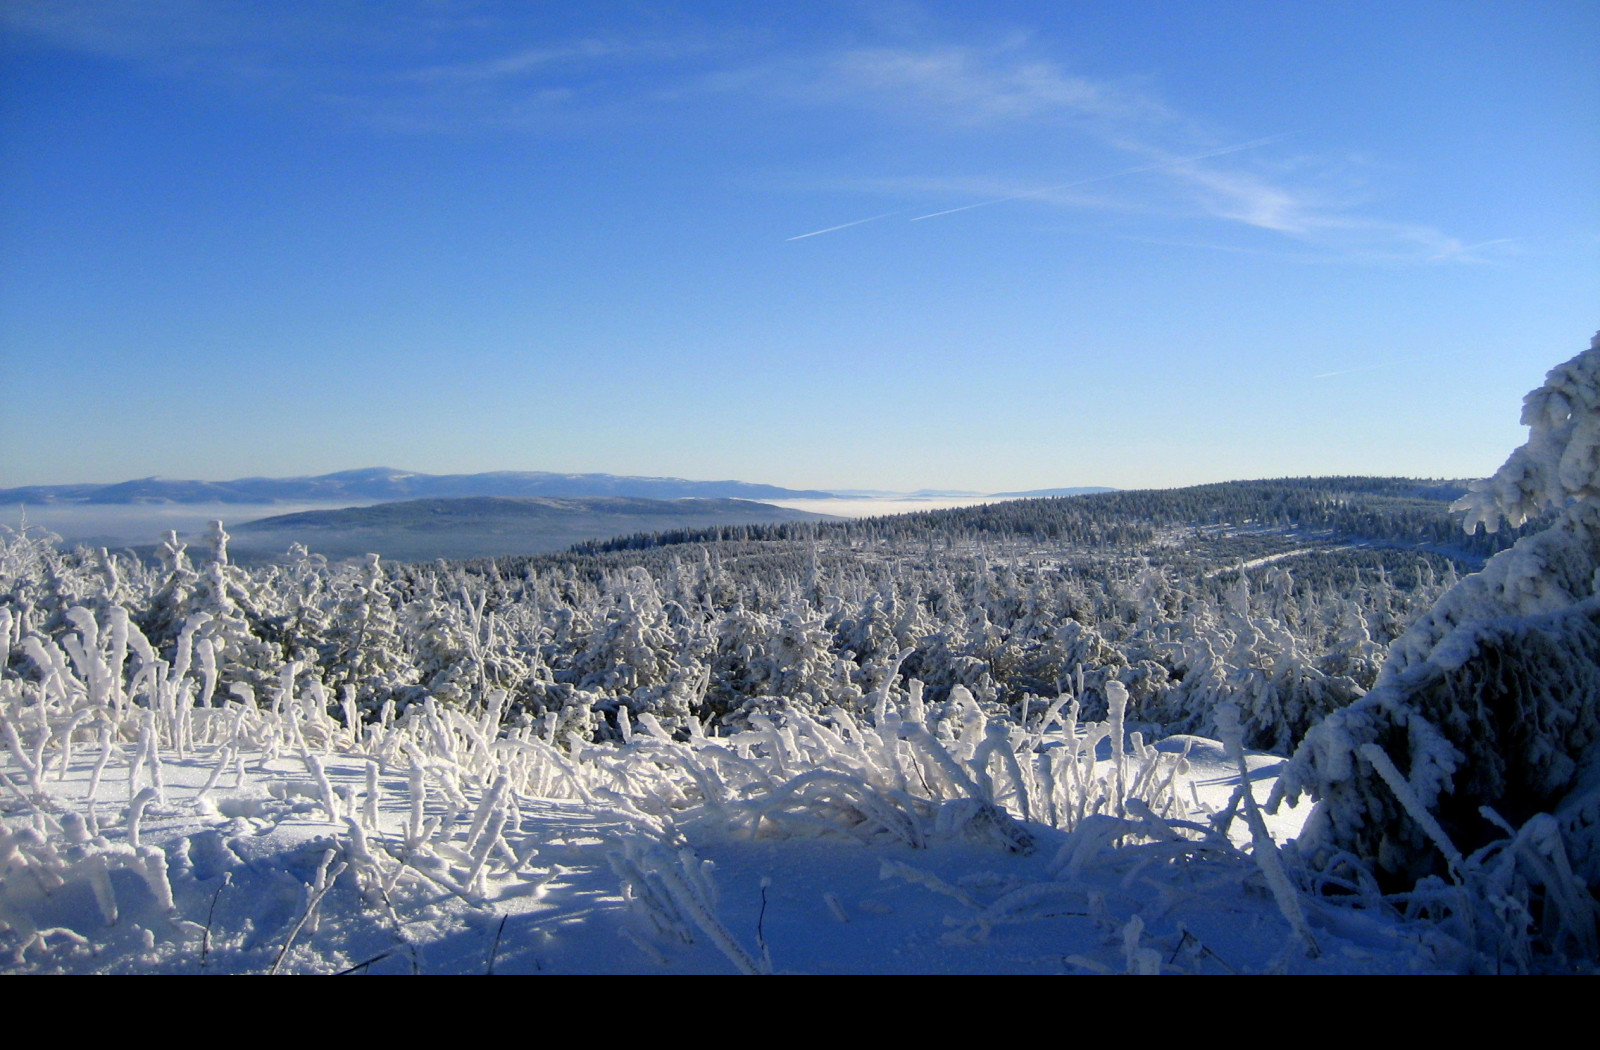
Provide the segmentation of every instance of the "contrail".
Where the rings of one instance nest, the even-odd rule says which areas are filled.
[[[1313,380],[1318,380],[1358,373],[1383,370],[1388,368],[1416,363],[1435,359],[1439,355],[1422,355],[1418,356],[1405,356],[1390,359],[1373,364],[1312,375]]]
[[[897,210],[850,222],[845,223],[787,238],[786,241],[796,241],[875,221],[912,210],[911,208],[902,208]]]
[[[1284,137],[1282,133],[1181,158],[1121,170],[1106,174],[1051,186],[914,217],[911,221],[920,221],[1005,202],[1033,197],[1046,193],[1127,176],[1170,168],[1200,160],[1255,148]]]
[[[1318,380],[1364,372],[1380,370],[1391,366],[1396,363],[1391,361],[1378,364],[1317,374],[1311,378]]]
[[[1032,197],[1057,190],[1085,185],[1136,174],[1166,169],[1200,160],[1255,148],[1284,137],[1287,132],[1270,136],[1189,156],[1121,170],[1102,175],[1051,186],[914,217],[910,221],[920,221],[1005,202]],[[876,221],[904,213],[913,208],[902,208],[866,218],[844,223],[786,238],[786,242],[797,241]]]

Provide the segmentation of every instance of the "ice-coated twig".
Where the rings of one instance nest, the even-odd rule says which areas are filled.
[[[157,798],[157,791],[152,787],[145,787],[131,801],[128,808],[127,821],[127,832],[129,844],[135,848],[140,847],[141,824],[146,807]]]
[[[1123,811],[1124,801],[1127,795],[1124,723],[1128,696],[1125,686],[1119,681],[1111,680],[1104,685],[1109,708],[1109,720],[1115,778],[1114,802],[1119,816]]]
[[[377,832],[379,825],[379,802],[381,791],[379,780],[379,763],[368,758],[365,765],[365,795],[363,805],[363,819],[368,827]]]
[[[898,861],[886,859],[880,865],[880,881],[896,877],[949,897],[974,910],[981,910],[981,906],[965,891],[952,885],[935,875],[910,866]]]
[[[480,881],[481,875],[494,848],[500,840],[500,836],[506,822],[506,811],[502,808],[498,807],[493,810],[489,820],[471,853],[472,863],[465,883],[477,897],[484,895],[486,889]]]
[[[672,902],[670,908],[658,899],[650,904],[650,910],[657,923],[676,927],[680,936],[687,941],[687,931],[682,928],[679,915],[691,922],[709,937],[712,942],[744,975],[758,975],[771,972],[744,949],[716,916],[714,902],[715,890],[709,879],[708,863],[701,862],[687,846],[678,848],[675,859],[659,847],[652,848],[642,857],[644,865],[626,854],[610,854],[613,867],[646,902],[661,892]]]
[[[27,754],[6,706],[0,706],[0,725],[3,729],[7,744],[12,754],[27,777],[31,792],[37,797],[43,797],[45,793],[43,788],[40,768]]]
[[[1220,737],[1230,758],[1238,770],[1245,814],[1252,834],[1252,854],[1265,877],[1276,904],[1309,958],[1318,958],[1320,950],[1305,919],[1298,891],[1291,883],[1283,867],[1282,859],[1266,825],[1250,787],[1249,772],[1243,750],[1243,733],[1237,706],[1231,703],[1218,705],[1215,715]]]
[[[96,853],[85,860],[85,867],[97,905],[106,924],[115,926],[119,917],[119,911],[113,885],[110,880],[110,867],[106,856],[102,853]]]
[[[301,756],[303,762],[312,776],[318,790],[320,799],[330,823],[341,823],[341,810],[331,784],[319,758],[302,749]]]
[[[48,736],[52,739],[61,739],[61,748],[56,766],[58,782],[64,780],[72,758],[73,746],[73,737],[79,725],[93,716],[93,712],[88,708],[83,708],[73,713],[66,723]]]
[[[1452,877],[1459,881],[1463,858],[1442,828],[1422,803],[1409,783],[1394,764],[1382,747],[1375,743],[1365,743],[1358,751],[1372,766],[1394,794],[1397,800],[1446,858]]]
[[[607,860],[622,884],[625,898],[636,903],[659,933],[671,935],[684,944],[693,944],[693,934],[671,897],[645,870],[640,862],[642,858],[640,848],[632,841],[624,840],[621,850],[607,853]],[[661,957],[662,965],[666,963],[665,957]]]
[[[690,849],[683,847],[678,850],[678,864],[676,872],[670,865],[664,865],[660,873],[663,882],[674,901],[714,943],[743,975],[759,975],[769,972],[740,946],[714,912],[712,901],[713,888],[706,863],[700,861]]]
[[[330,849],[325,853],[307,908],[288,935],[279,951],[269,972],[272,976],[279,973],[283,962],[293,943],[301,931],[313,918],[317,912],[324,897],[347,866],[342,860],[330,870],[329,865],[335,853]]]
[[[421,754],[412,754],[412,763],[408,780],[410,801],[407,831],[407,843],[414,848],[424,840],[424,818],[427,795],[426,774]]]
[[[1082,887],[1070,882],[1038,882],[1021,887],[1005,894],[981,910],[979,914],[964,923],[956,932],[965,942],[986,940],[994,926],[1069,916],[1088,916],[1088,911],[1076,908],[1068,909],[1049,906],[1063,900],[1081,899],[1084,895]],[[957,920],[947,920],[954,925]]]
[[[91,772],[87,795],[88,801],[92,806],[97,797],[100,780],[107,763],[111,756],[113,748],[112,737],[112,725],[110,721],[101,723],[100,732],[101,751]]]
[[[652,961],[664,968],[670,965],[669,959],[658,949],[644,940],[631,930],[623,929],[619,931],[619,935],[630,942]]]
[[[207,780],[196,797],[196,802],[203,805],[228,767],[235,759],[237,755],[236,749],[231,745],[226,745],[220,749],[221,759],[214,767]]]
[[[952,788],[960,795],[992,803],[993,799],[983,791],[959,765],[949,751],[921,722],[907,722],[902,726],[908,740],[916,742],[924,753],[931,758]]]
[[[1122,935],[1126,973],[1141,975],[1159,975],[1161,968],[1161,958],[1158,950],[1140,946],[1145,924],[1141,915],[1135,913],[1123,928]]]
[[[37,805],[35,799],[2,770],[0,770],[0,784],[11,791],[31,810],[37,811]]]
[[[161,910],[170,918],[177,917],[177,909],[167,871],[167,860],[165,852],[159,847],[151,845],[137,846],[137,854],[140,862],[138,870]]]

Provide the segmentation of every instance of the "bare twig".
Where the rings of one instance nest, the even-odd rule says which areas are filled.
[[[489,955],[485,972],[486,975],[494,975],[497,952],[503,931],[509,916],[502,916],[497,927]]]
[[[211,945],[211,932],[213,923],[215,908],[221,893],[231,882],[232,872],[226,872],[210,904],[203,937],[202,957],[200,963],[202,969],[206,964]]]
[[[338,976],[343,975],[349,975],[366,968],[388,957],[393,953],[393,949],[379,954],[338,972],[334,975]]]

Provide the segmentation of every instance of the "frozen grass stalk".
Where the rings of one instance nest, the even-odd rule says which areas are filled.
[[[1232,704],[1222,704],[1216,710],[1216,720],[1222,741],[1239,774],[1245,815],[1252,835],[1252,854],[1261,870],[1277,905],[1308,957],[1318,958],[1320,951],[1305,919],[1298,891],[1289,880],[1276,845],[1271,837],[1250,786],[1250,778],[1243,747],[1243,730],[1239,720],[1238,708]]]

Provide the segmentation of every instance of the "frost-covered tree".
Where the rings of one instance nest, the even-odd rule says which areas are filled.
[[[1163,663],[1152,665],[1150,675],[1165,667],[1175,684],[1155,681],[1159,688],[1141,714],[1164,721],[1169,731],[1217,735],[1216,713],[1224,703],[1237,708],[1247,746],[1287,753],[1313,723],[1361,695],[1363,685],[1343,671],[1360,668],[1360,659],[1382,649],[1364,633],[1338,638],[1336,647],[1319,655],[1303,631],[1292,630],[1287,621],[1302,618],[1293,599],[1293,579],[1286,571],[1269,576],[1272,585],[1261,597],[1253,597],[1243,575],[1227,592],[1220,606],[1200,600],[1171,622],[1156,621],[1164,630],[1162,639],[1153,646]]]
[[[378,708],[384,701],[403,695],[408,686],[415,685],[420,673],[407,660],[401,625],[395,609],[396,597],[376,554],[369,554],[362,565],[336,575],[329,598],[333,612],[318,646],[324,681],[330,693],[338,696],[346,685],[354,689],[360,705],[369,710]]]
[[[1539,840],[1552,871],[1568,864],[1592,886],[1600,885],[1600,559],[1600,337],[1598,333],[1589,349],[1549,372],[1545,384],[1526,396],[1521,422],[1530,428],[1529,440],[1495,474],[1456,502],[1469,530],[1520,524],[1548,511],[1554,523],[1493,557],[1481,572],[1462,578],[1392,645],[1375,687],[1364,697],[1313,727],[1291,762],[1280,791],[1310,791],[1319,802],[1300,842],[1313,860],[1326,864],[1353,853],[1396,885],[1439,870],[1540,814],[1553,814],[1562,841]]]

